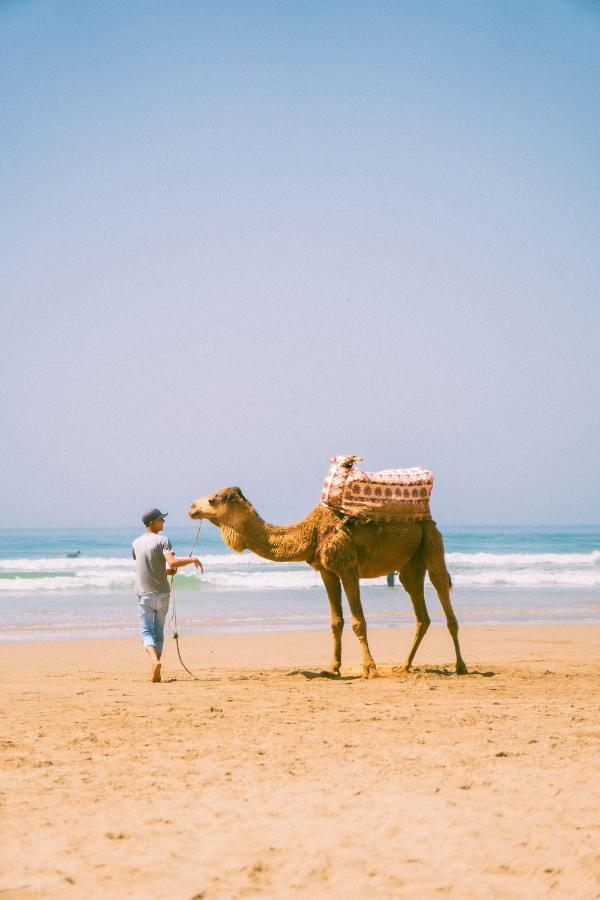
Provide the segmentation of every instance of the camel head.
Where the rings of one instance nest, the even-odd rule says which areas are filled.
[[[206,519],[221,529],[223,539],[233,549],[240,553],[245,548],[245,544],[240,533],[249,514],[256,514],[253,507],[245,498],[240,488],[235,486],[221,489],[211,495],[199,498],[192,502],[188,511],[189,517],[196,520]]]
[[[234,526],[239,519],[241,514],[249,509],[250,505],[239,487],[226,487],[208,496],[199,498],[192,502],[188,511],[189,517],[193,519],[207,519],[217,526],[226,525]]]

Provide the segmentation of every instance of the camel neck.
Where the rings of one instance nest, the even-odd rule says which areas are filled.
[[[246,547],[261,557],[279,562],[307,560],[311,554],[313,530],[310,520],[310,516],[298,522],[285,526],[272,525],[263,521],[260,517],[256,516],[245,522],[243,526],[237,529]]]

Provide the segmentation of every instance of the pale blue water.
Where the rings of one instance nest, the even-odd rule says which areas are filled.
[[[138,635],[130,545],[140,530],[136,528],[106,529],[50,529],[0,530],[0,641]],[[453,601],[460,623],[600,622],[600,527],[442,527],[449,566],[455,587]],[[247,553],[236,555],[223,545],[217,530],[204,523],[196,552],[204,560],[206,573],[200,577],[185,568],[175,580],[180,633],[225,633],[282,630],[314,630],[328,627],[328,603],[318,574],[305,564],[274,564]],[[369,623],[375,627],[412,625],[414,619],[409,599],[401,587],[389,588],[384,579],[362,582],[363,602]],[[166,528],[178,555],[188,555],[195,537],[195,526]],[[428,585],[428,605],[433,622],[444,622],[434,590]],[[69,559],[66,554],[81,550],[79,558]]]

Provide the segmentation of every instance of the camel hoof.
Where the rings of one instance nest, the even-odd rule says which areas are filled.
[[[340,666],[334,665],[327,670],[327,674],[337,677],[341,677],[340,672]]]
[[[411,669],[411,665],[403,664],[398,666],[393,667],[393,673],[396,675],[401,675],[405,674],[410,673]]]
[[[466,664],[463,662],[459,663],[457,663],[456,668],[456,674],[460,675],[464,675],[468,674],[468,670]]]
[[[363,666],[363,678],[368,679],[373,679],[381,677],[375,665],[376,664],[371,664]]]

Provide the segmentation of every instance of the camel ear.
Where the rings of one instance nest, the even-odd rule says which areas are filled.
[[[240,487],[231,487],[223,497],[223,501],[227,503],[231,502],[235,502],[241,500],[245,500],[245,498],[241,491]]]

